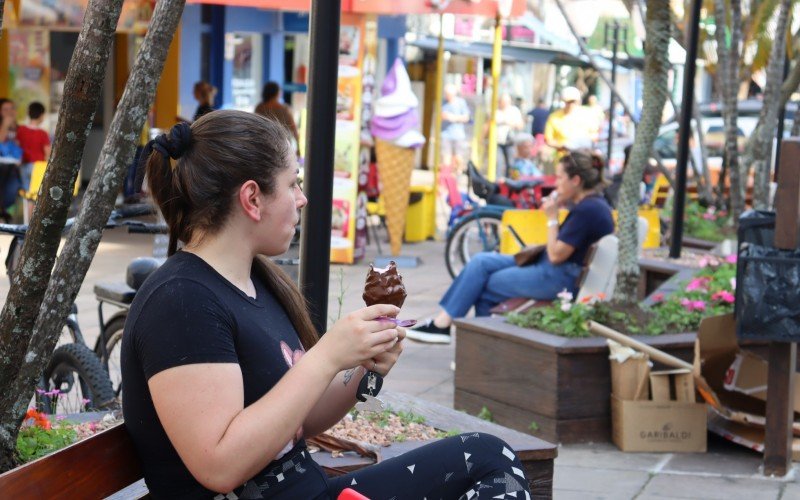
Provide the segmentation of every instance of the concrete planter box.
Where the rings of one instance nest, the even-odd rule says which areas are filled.
[[[536,330],[518,327],[505,322],[503,318],[477,318],[456,321],[456,360],[454,408],[476,414],[485,406],[492,414],[494,422],[548,441],[566,443],[610,441],[611,418],[610,397],[610,368],[606,339],[596,337],[575,339],[566,338]],[[691,333],[637,337],[637,339],[684,360],[692,362],[696,335]]]

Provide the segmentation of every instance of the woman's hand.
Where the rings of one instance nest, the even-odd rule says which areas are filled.
[[[557,220],[559,213],[559,208],[558,203],[555,198],[551,196],[544,197],[542,204],[542,209],[549,220]]]
[[[331,365],[338,371],[352,368],[359,365],[371,366],[371,359],[386,353],[395,347],[400,334],[397,327],[393,323],[374,320],[381,316],[395,317],[399,312],[399,308],[392,305],[378,304],[364,308],[349,314],[335,323],[331,329],[323,336],[314,348],[320,350]]]
[[[402,340],[406,337],[406,330],[401,327],[396,327],[398,334],[397,341],[391,349],[374,357],[368,362],[363,365],[366,369],[374,371],[385,377],[391,370],[401,355],[403,348]]]

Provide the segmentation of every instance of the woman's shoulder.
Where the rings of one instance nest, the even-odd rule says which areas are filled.
[[[207,302],[207,299],[215,298],[213,275],[199,258],[184,252],[179,252],[166,260],[164,264],[149,276],[137,293],[135,298],[145,302],[156,296],[159,303],[166,304],[176,302],[186,305]]]

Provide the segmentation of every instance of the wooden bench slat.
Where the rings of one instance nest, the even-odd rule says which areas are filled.
[[[57,452],[29,463],[0,475],[0,490],[2,498],[104,498],[119,491],[121,487],[135,483],[143,476],[141,466],[133,443],[124,425],[124,423],[71,445]]]
[[[0,498],[110,498],[115,500],[142,499],[150,496],[142,476],[142,469],[133,443],[124,424],[120,424],[52,454],[0,475]],[[411,412],[424,417],[427,423],[439,429],[490,433],[506,441],[517,453],[523,465],[532,493],[532,498],[543,499],[552,498],[552,479],[557,446],[537,438],[457,411],[404,394],[387,392],[380,396],[393,410]],[[317,453],[314,457],[330,477],[359,469],[372,463],[369,459],[353,456],[334,459],[325,453]],[[382,460],[391,458],[427,443],[407,441],[381,449]]]

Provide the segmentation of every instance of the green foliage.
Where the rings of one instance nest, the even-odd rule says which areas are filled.
[[[729,214],[723,210],[715,210],[713,207],[705,208],[696,202],[691,202],[687,204],[684,218],[686,235],[710,241],[718,242],[727,238],[732,227],[732,222]]]
[[[418,424],[425,424],[426,420],[424,417],[413,413],[414,412],[407,412],[401,411],[396,413],[399,418],[403,424],[417,423]]]
[[[443,438],[456,436],[462,433],[460,430],[456,429],[450,429],[452,430],[444,431],[439,431],[437,434],[437,438],[443,439],[441,438]]]
[[[537,432],[539,429],[540,428],[537,422],[533,421],[532,421],[528,427],[528,429],[532,432]]]
[[[20,431],[17,437],[16,455],[20,462],[24,463],[44,456],[69,445],[77,440],[77,433],[71,428],[64,426],[57,426],[47,429],[37,425],[30,426],[24,426]]]
[[[704,317],[730,313],[733,309],[736,267],[733,262],[724,262],[708,257],[705,267],[698,272],[693,279],[685,283],[680,290],[668,296],[653,296],[655,303],[652,307],[642,306],[636,315],[627,310],[616,310],[614,304],[600,301],[601,297],[591,297],[575,303],[571,303],[571,296],[560,294],[560,300],[546,307],[533,308],[523,314],[509,314],[506,321],[520,327],[533,328],[566,337],[590,337],[587,322],[592,320],[634,335],[657,335],[665,333],[695,331]]]
[[[490,410],[485,406],[483,406],[480,411],[477,415],[478,418],[491,422],[493,422],[493,416]]]

